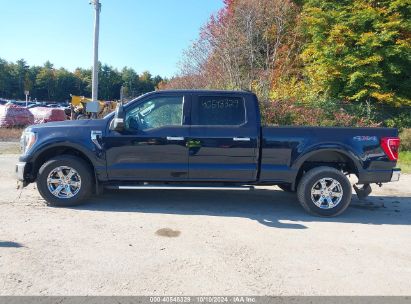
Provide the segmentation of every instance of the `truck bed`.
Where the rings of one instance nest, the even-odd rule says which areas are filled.
[[[261,152],[261,161],[260,182],[270,181],[291,182],[295,178],[302,163],[306,161],[325,162],[341,162],[344,158],[348,158],[352,161],[360,181],[366,183],[376,181],[380,182],[389,181],[397,161],[390,161],[380,145],[381,138],[399,136],[396,128],[357,128],[335,127],[314,127],[288,126],[282,127],[268,126],[261,128],[262,137]],[[318,154],[315,158],[309,159],[312,153]],[[318,155],[319,150],[325,152]]]

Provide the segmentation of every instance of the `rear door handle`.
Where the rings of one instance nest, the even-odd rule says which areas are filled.
[[[184,137],[178,137],[168,136],[166,137],[168,141],[184,141]]]
[[[234,137],[233,140],[236,141],[249,141],[252,140],[248,137]]]

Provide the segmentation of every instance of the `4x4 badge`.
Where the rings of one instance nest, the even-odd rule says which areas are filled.
[[[356,136],[352,138],[356,141],[375,141],[375,142],[377,141],[377,137],[375,136]]]

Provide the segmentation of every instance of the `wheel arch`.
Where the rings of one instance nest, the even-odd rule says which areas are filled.
[[[327,166],[346,171],[346,172],[358,175],[361,170],[362,166],[360,158],[356,156],[356,154],[348,148],[336,146],[328,146],[324,147],[315,147],[300,156],[293,164],[292,168],[297,172],[293,187],[295,190],[304,172],[311,170],[313,168],[321,166]]]
[[[31,173],[30,171],[31,178],[31,182],[34,182],[36,180],[39,170],[44,163],[51,158],[57,156],[64,155],[68,155],[75,156],[83,160],[89,167],[92,171],[94,178],[95,182],[97,182],[96,176],[95,165],[90,157],[86,151],[80,147],[74,144],[66,144],[57,143],[53,144],[50,144],[38,150],[31,160]]]

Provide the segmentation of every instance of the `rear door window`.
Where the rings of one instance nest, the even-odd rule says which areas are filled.
[[[246,121],[246,113],[244,99],[240,97],[222,96],[199,96],[196,101],[193,102],[192,107],[192,125],[209,125],[236,126],[244,124]]]

